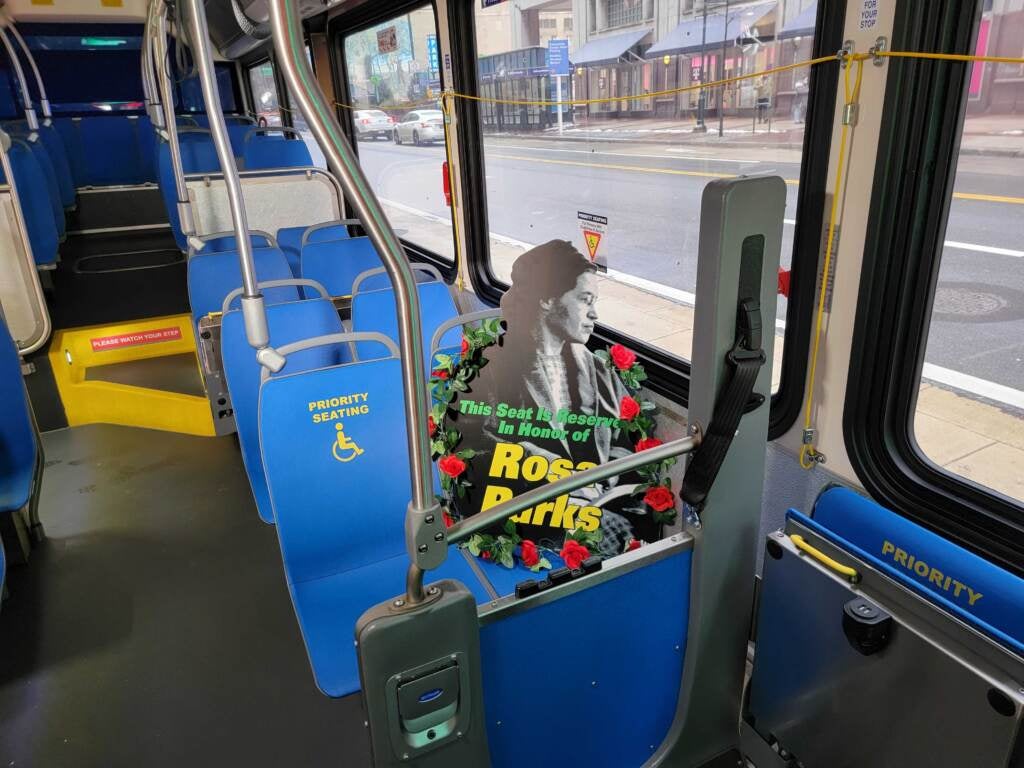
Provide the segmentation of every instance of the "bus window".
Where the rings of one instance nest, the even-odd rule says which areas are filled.
[[[1024,138],[1014,104],[1024,99],[1024,67],[1018,64],[974,63],[969,74],[966,111],[930,323],[913,428],[917,447],[930,461],[952,474],[1024,503],[1024,228],[1024,202],[1019,181],[1024,173]],[[1023,53],[1021,13],[1001,12],[997,3],[994,10],[982,13],[976,51],[979,55],[1018,57]]]
[[[118,112],[136,112],[143,109],[143,93],[139,61],[142,39],[142,25],[76,25],[71,33],[66,25],[45,23],[18,25],[40,71],[54,115],[82,115]],[[35,100],[35,83],[30,85]]]
[[[247,71],[253,99],[255,115],[259,126],[279,126],[283,124],[273,65],[270,61],[265,61],[252,67]]]
[[[475,8],[478,61],[479,111],[486,169],[491,272],[500,289],[508,283],[512,263],[522,251],[553,239],[567,240],[606,269],[599,305],[599,322],[643,345],[685,360],[691,353],[701,194],[708,181],[744,174],[775,173],[785,178],[789,189],[782,255],[783,268],[790,268],[808,93],[809,69],[797,69],[719,89],[701,89],[700,84],[811,59],[818,2],[803,0],[742,6],[692,4],[679,16],[678,4],[600,0],[561,9],[523,9],[513,2]],[[776,336],[774,387],[779,382],[784,322]],[[779,296],[778,319],[784,320],[788,302]],[[535,103],[560,99],[563,107]]]
[[[288,108],[292,126],[298,130],[309,151],[313,164],[317,167],[327,169],[326,159],[320,147],[316,141],[289,87],[288,89]],[[313,69],[314,63],[310,46],[306,45],[305,50],[309,64]]]
[[[348,95],[361,165],[390,220],[403,239],[453,263],[455,252],[451,210],[446,206],[442,170],[446,158],[444,117],[439,99],[441,83],[435,15],[432,6],[424,6],[345,37],[344,50]]]

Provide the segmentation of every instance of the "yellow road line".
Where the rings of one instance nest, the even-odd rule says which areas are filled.
[[[1024,197],[1018,197],[994,195],[971,193],[955,192],[953,195],[954,199],[972,200],[979,201],[1004,203],[1020,205],[1024,205]]]
[[[537,163],[646,173],[707,178],[737,178],[738,174],[646,167],[621,164],[597,163],[531,157],[498,153],[488,153],[489,157]],[[959,199],[1024,205],[1024,197],[1017,197],[971,193],[955,192],[953,198]],[[800,182],[796,179],[783,179],[787,185],[797,186]]]

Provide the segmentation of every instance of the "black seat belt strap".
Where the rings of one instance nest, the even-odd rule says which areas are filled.
[[[762,345],[762,323],[759,300],[747,297],[739,302],[738,309],[736,342],[726,357],[731,370],[729,379],[716,401],[711,421],[698,448],[693,455],[687,467],[682,486],[681,496],[684,502],[691,507],[698,508],[703,504],[723,464],[743,414],[763,403],[764,398],[760,396],[753,402],[751,398],[760,370],[765,361]]]

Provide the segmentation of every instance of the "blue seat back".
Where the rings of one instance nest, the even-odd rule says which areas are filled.
[[[361,292],[354,295],[352,301],[352,332],[373,331],[382,333],[398,343],[398,325],[394,292],[389,289]],[[457,316],[457,310],[447,285],[441,282],[418,283],[420,301],[422,341],[428,372],[432,366],[430,354],[433,334],[441,324]],[[438,347],[444,349],[460,346],[462,332],[460,327],[454,327],[444,334]],[[357,358],[364,359],[375,352],[369,344],[357,343]]]
[[[189,259],[187,273],[189,298],[194,323],[198,324],[200,318],[212,312],[221,312],[225,296],[243,285],[237,253],[227,251],[217,253],[200,253]],[[277,249],[254,249],[253,258],[258,282],[291,279],[291,273],[284,255]],[[269,288],[263,293],[266,305],[299,300],[298,288],[292,286]]]
[[[243,459],[259,514],[264,522],[273,523],[274,515],[260,451],[258,411],[260,381],[262,366],[256,361],[255,352],[247,342],[242,314],[236,309],[224,315],[221,328],[221,343],[224,372],[231,399]],[[343,332],[342,323],[332,302],[324,299],[314,299],[267,306],[267,318],[271,346],[278,347],[306,338]],[[350,360],[349,344],[322,346],[288,355],[285,372],[293,373],[336,365]]]
[[[59,187],[59,196],[63,208],[70,208],[75,204],[76,190],[64,142],[54,125],[50,124],[45,124],[40,127],[39,134],[49,156],[54,170]]]
[[[1024,580],[977,555],[848,489],[836,487],[823,492],[815,505],[813,521],[839,539],[861,552],[888,573],[1018,651],[1024,653]]]
[[[376,250],[368,238],[362,237],[320,242],[307,242],[302,251],[301,262],[301,277],[315,280],[323,284],[332,296],[345,296],[351,294],[354,280],[361,272],[380,267],[382,263]]]
[[[53,164],[45,145],[37,133],[33,140],[26,142],[32,151],[41,170],[47,191],[49,207],[58,233],[58,238],[63,238],[66,232],[66,223],[63,205],[61,199],[60,190]]]
[[[79,118],[57,118],[54,124],[63,139],[68,155],[69,164],[77,186],[97,186],[130,185],[156,181],[150,153],[152,128],[146,117],[136,115],[97,115]]]
[[[53,264],[57,261],[59,237],[55,223],[50,202],[49,189],[36,157],[27,143],[17,139],[12,139],[9,157],[15,179],[15,186],[35,262],[38,266]],[[0,180],[3,175],[0,169]]]
[[[296,584],[347,571],[400,555],[404,550],[404,521],[410,493],[400,360],[394,357],[274,377],[263,382],[260,395],[260,432],[265,466],[288,583]],[[363,451],[354,457],[352,449],[337,449],[340,424],[346,437]]]
[[[312,167],[313,163],[308,149],[302,140],[263,134],[253,134],[250,129],[243,146],[243,162],[246,170],[255,170],[277,168]]]
[[[31,492],[37,453],[36,438],[21,370],[21,362],[17,348],[4,323],[0,320],[0,402],[3,406],[0,410],[0,513],[18,510],[27,503]]]

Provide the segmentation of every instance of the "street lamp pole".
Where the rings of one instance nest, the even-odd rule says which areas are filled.
[[[729,0],[725,0],[725,11],[722,47],[721,74],[721,79],[725,80],[725,66],[729,26]],[[720,139],[724,134],[724,85],[720,85],[718,89],[719,135]]]
[[[706,133],[707,129],[704,118],[706,97],[704,86],[706,79],[706,53],[705,49],[706,45],[707,19],[707,0],[704,0],[703,6],[703,16],[700,73],[700,79],[701,87],[698,93],[698,104],[697,123],[693,132],[699,132]]]

